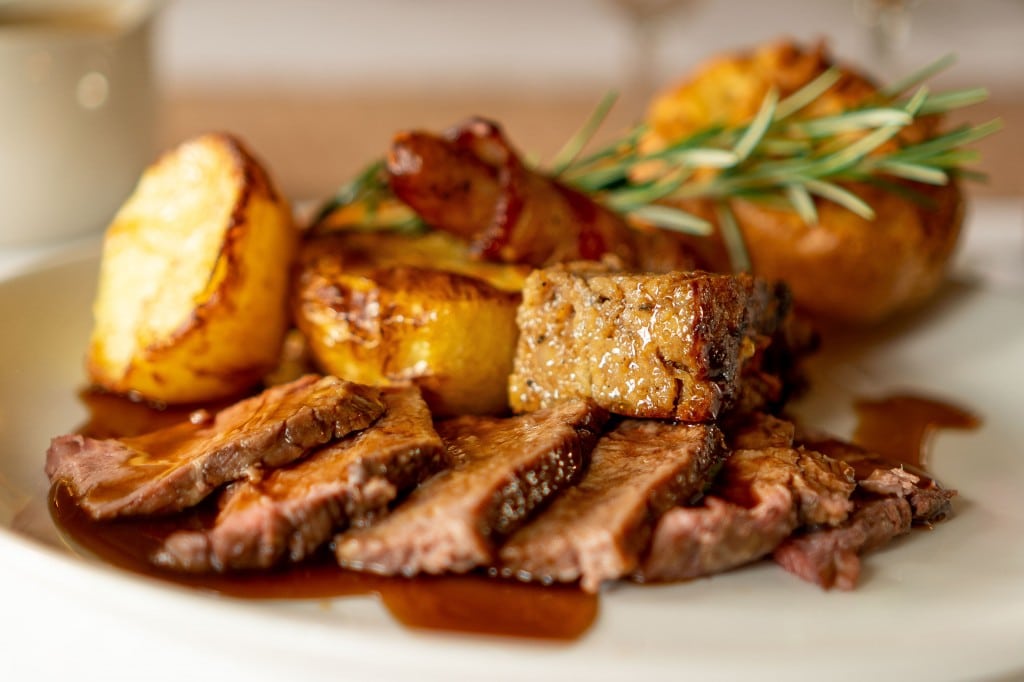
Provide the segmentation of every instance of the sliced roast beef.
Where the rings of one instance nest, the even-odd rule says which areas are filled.
[[[730,419],[723,429],[726,433],[728,447],[734,450],[746,449],[750,450],[768,448],[793,448],[796,430],[794,423],[772,415],[761,412],[750,412]]]
[[[213,571],[270,567],[285,559],[294,563],[307,557],[349,524],[357,524],[385,510],[395,499],[444,466],[446,458],[443,444],[433,427],[430,411],[416,388],[383,389],[382,397],[388,411],[371,427],[320,448],[299,461],[273,471],[260,480],[240,481],[227,490],[213,527],[205,531],[181,531],[171,534],[153,560],[158,564],[185,571]]]
[[[904,497],[909,502],[915,523],[928,523],[940,520],[951,512],[951,499],[957,495],[956,491],[944,488],[921,468],[874,453],[857,445],[825,434],[801,430],[796,439],[807,446],[828,454],[832,458],[845,462],[854,468],[859,486],[864,491],[878,495],[894,495]]]
[[[854,444],[820,434],[800,433],[798,438],[812,446],[828,452],[831,456],[852,466],[856,472],[859,493],[855,513],[839,528],[810,528],[786,541],[773,551],[773,559],[785,569],[801,578],[826,588],[853,589],[859,578],[861,567],[860,555],[883,546],[893,539],[908,532],[914,523],[927,524],[949,515],[955,491],[942,488],[927,473],[915,468],[912,472],[904,465],[866,450]]]
[[[852,507],[850,496],[854,488],[852,470],[817,452],[784,447],[767,447],[760,449],[736,450],[727,459],[713,489],[700,506],[674,508],[667,512],[657,525],[651,547],[636,578],[646,581],[678,580],[713,574],[755,561],[767,555],[801,524],[838,524],[846,518]]]
[[[728,425],[727,439],[733,450],[708,494],[699,506],[674,508],[664,515],[657,526],[648,554],[635,577],[642,580],[669,580],[686,579],[727,570],[759,559],[767,555],[799,526],[808,523],[837,524],[846,518],[852,507],[850,496],[854,488],[853,473],[850,468],[816,452],[793,446],[795,427],[791,422],[765,414],[754,413]]]
[[[724,454],[719,429],[711,425],[676,424],[649,420],[626,420],[599,441],[586,474],[579,484],[567,490],[534,520],[510,538],[500,551],[501,572],[525,580],[572,582],[578,579],[583,590],[595,593],[604,581],[622,577],[635,569],[641,552],[648,544],[655,521],[671,506],[690,501],[701,494]]]
[[[391,515],[367,528],[349,530],[336,539],[336,555],[340,564],[353,569],[385,574],[461,572],[492,562],[495,544],[518,529],[533,511],[580,478],[608,415],[591,400],[569,400],[545,409],[512,418],[461,417],[439,423],[437,428],[448,448],[453,465],[419,487]]]
[[[75,434],[54,438],[48,451],[46,471],[51,480],[66,485],[80,506],[94,519],[176,512],[195,505],[224,483],[254,475],[259,467],[279,467],[306,454],[310,449],[370,425],[385,411],[378,390],[334,378],[309,375],[287,384],[272,387],[253,397],[241,401],[213,415],[197,411],[190,421],[137,437],[99,440]]]
[[[788,571],[807,581],[815,583],[825,588],[853,589],[859,577],[861,564],[859,555],[888,543],[891,539],[910,531],[912,520],[910,504],[903,497],[888,497],[861,502],[848,522],[841,527],[817,530],[788,539],[773,551],[773,559]]]

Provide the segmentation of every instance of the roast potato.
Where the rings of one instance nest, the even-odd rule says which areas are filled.
[[[434,415],[497,414],[507,410],[507,381],[518,335],[515,317],[527,268],[472,260],[467,246],[452,236],[436,232],[414,236],[374,232],[333,234],[312,239],[304,246],[297,271],[293,302],[294,321],[305,336],[315,362],[321,370],[349,380],[375,385],[391,385],[410,382],[420,387]]]
[[[798,306],[817,317],[855,324],[875,323],[921,303],[933,294],[942,281],[959,236],[963,213],[963,195],[955,182],[939,187],[903,182],[906,192],[898,193],[861,183],[847,183],[843,186],[868,202],[877,216],[870,222],[829,201],[816,200],[818,224],[806,225],[795,211],[746,199],[734,199],[730,203],[745,239],[755,274],[788,282]],[[833,65],[822,45],[806,48],[786,42],[764,45],[751,52],[716,57],[697,69],[694,75],[653,99],[647,119],[651,131],[643,141],[644,148],[652,151],[714,124],[738,125],[753,118],[771,86],[785,98]],[[841,65],[842,78],[804,111],[814,115],[836,114],[857,105],[878,91],[865,75]],[[886,146],[921,140],[936,135],[941,122],[935,115],[917,119]],[[729,267],[721,242],[699,244],[705,260],[720,269]],[[684,207],[713,221],[716,215],[710,205],[692,201]]]
[[[87,374],[96,385],[117,393],[132,394],[163,403],[195,403],[235,396],[252,387],[277,361],[289,319],[287,301],[290,267],[298,243],[288,203],[277,191],[266,171],[238,140],[224,134],[207,134],[187,141],[162,156],[144,172],[133,193],[119,211],[105,234],[97,296],[94,305],[94,325],[87,354]]]
[[[349,268],[383,267],[402,265],[455,273],[482,280],[504,292],[520,292],[526,279],[532,268],[526,265],[504,264],[478,259],[471,254],[471,247],[461,239],[443,232],[431,231],[408,233],[385,230],[357,230],[347,229],[308,239],[302,244],[299,260],[303,268],[320,259],[345,263]]]

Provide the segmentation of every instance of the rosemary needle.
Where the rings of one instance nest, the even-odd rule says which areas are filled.
[[[760,202],[791,207],[809,226],[819,221],[815,199],[833,202],[866,219],[874,219],[874,209],[842,184],[862,181],[912,198],[921,194],[897,181],[904,180],[933,185],[947,184],[952,177],[984,180],[984,176],[964,166],[979,159],[977,153],[964,147],[998,131],[1002,126],[999,118],[979,125],[968,125],[919,141],[892,143],[903,130],[924,116],[947,113],[985,100],[989,94],[981,87],[931,94],[925,82],[952,65],[956,59],[946,56],[879,91],[866,103],[837,114],[812,116],[805,111],[840,80],[841,70],[831,67],[784,99],[771,89],[751,121],[735,126],[712,125],[654,151],[640,148],[648,127],[641,123],[592,153],[582,154],[617,100],[614,93],[607,94],[543,172],[590,195],[613,210],[651,226],[706,237],[714,226],[676,206],[683,199],[713,199],[720,234],[736,271],[748,270],[750,262],[743,236],[727,200],[741,196],[756,196]],[[320,211],[318,221],[344,206],[362,202],[367,222],[372,222],[381,201],[393,198],[378,160],[338,191]]]
[[[749,269],[749,258],[738,223],[728,208],[729,198],[755,193],[762,200],[782,199],[809,225],[818,223],[814,197],[837,204],[870,221],[875,210],[842,183],[890,178],[935,185],[947,184],[952,176],[975,178],[979,175],[963,167],[979,157],[963,147],[1001,129],[998,119],[980,125],[966,126],[921,141],[889,144],[906,128],[925,115],[941,114],[985,100],[987,91],[977,88],[932,94],[924,83],[954,63],[954,57],[946,56],[882,90],[864,105],[836,114],[815,116],[802,113],[838,81],[840,73],[833,66],[781,102],[774,90],[768,92],[757,113],[747,124],[704,129],[655,151],[642,150],[635,130],[593,155],[557,169],[560,179],[591,194],[617,211],[665,229],[704,235],[705,227],[698,217],[674,215],[685,211],[672,205],[683,199],[714,199],[720,234],[736,270]],[[666,177],[684,167],[687,173],[670,186],[634,178],[633,169],[646,167],[654,161]]]

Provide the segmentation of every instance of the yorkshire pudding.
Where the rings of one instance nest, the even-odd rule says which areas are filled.
[[[787,281],[800,308],[817,317],[858,324],[874,323],[920,304],[934,293],[942,281],[959,236],[963,213],[963,196],[955,180],[941,187],[903,181],[897,185],[905,192],[863,183],[843,183],[844,187],[865,200],[877,215],[869,221],[830,201],[816,199],[818,224],[806,224],[794,209],[748,199],[730,199],[731,207],[744,237],[755,275]],[[777,42],[746,53],[719,56],[700,66],[689,78],[653,99],[647,120],[651,130],[641,144],[648,150],[658,149],[715,124],[740,125],[754,117],[770,88],[775,87],[782,98],[795,92],[834,64],[822,44],[807,48],[788,42]],[[803,114],[816,116],[836,114],[862,104],[879,91],[866,76],[845,65],[838,65],[842,74],[838,82],[805,109]],[[918,118],[886,145],[902,145],[935,136],[942,121],[935,115]],[[705,257],[716,267],[729,268],[723,245],[718,240],[704,240]],[[687,202],[686,209],[714,220],[714,212],[709,203]]]

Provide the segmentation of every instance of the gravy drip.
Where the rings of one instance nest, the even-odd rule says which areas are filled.
[[[980,418],[964,408],[932,398],[910,394],[895,394],[876,400],[859,400],[855,404],[858,422],[852,439],[856,444],[887,459],[907,465],[909,469],[927,470],[932,437],[941,428],[974,429],[980,426]]]
[[[411,628],[570,641],[583,635],[597,619],[598,597],[566,585],[539,586],[480,575],[390,578],[340,569],[329,552],[303,563],[277,570],[214,574],[189,574],[163,570],[151,564],[147,558],[174,530],[206,528],[216,511],[210,503],[200,509],[168,517],[94,522],[79,508],[63,486],[56,485],[50,493],[50,510],[57,525],[82,547],[117,567],[153,578],[220,595],[249,599],[326,599],[358,595],[375,595],[399,623]],[[938,428],[972,429],[981,424],[977,416],[962,408],[930,398],[901,393],[878,400],[857,401],[858,424],[853,441],[884,459],[907,465],[910,470],[924,470],[931,438]],[[85,391],[80,396],[90,411],[90,419],[79,431],[93,437],[128,437],[201,418],[193,409],[161,409],[107,394]]]

